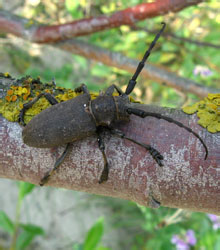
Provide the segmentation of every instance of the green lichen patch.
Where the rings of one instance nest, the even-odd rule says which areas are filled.
[[[190,114],[197,112],[197,116],[200,118],[198,122],[198,124],[199,124],[205,128],[210,132],[213,133],[220,132],[220,94],[208,94],[208,97],[205,98],[199,102],[196,103],[190,106],[185,107],[182,109],[185,113]]]

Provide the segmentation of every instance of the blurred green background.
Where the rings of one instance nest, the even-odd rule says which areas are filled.
[[[220,218],[216,216],[174,209],[162,208],[155,210],[139,206],[131,202],[63,190],[56,190],[52,188],[41,188],[25,183],[16,183],[6,180],[1,180],[0,184],[1,190],[7,190],[0,196],[0,249],[111,249],[212,249],[220,249]],[[167,23],[166,36],[161,37],[151,55],[148,62],[195,81],[202,85],[220,89],[220,2],[216,0],[211,0],[196,6],[187,8],[178,13],[173,13],[163,16],[145,20],[137,23],[138,30],[125,26],[96,33],[79,38],[89,43],[110,50],[119,52],[131,58],[140,59],[155,35],[154,31],[160,28],[161,20]],[[9,72],[15,77],[30,75],[34,77],[41,76],[42,81],[50,81],[55,77],[57,85],[69,88],[74,88],[84,82],[90,90],[97,91],[104,89],[113,83],[125,89],[131,74],[113,67],[109,67],[91,60],[64,52],[47,45],[36,45],[10,35],[0,34],[0,72]],[[133,0],[129,1],[121,0],[107,1],[99,0],[91,1],[27,0],[25,1],[0,1],[0,7],[15,14],[47,24],[62,23],[91,16],[108,15],[146,1]],[[184,104],[198,101],[198,97],[190,93],[183,93],[158,83],[152,80],[139,77],[137,86],[132,94],[136,99],[146,103],[155,103],[159,105],[173,107],[180,107]],[[199,46],[198,42],[203,42],[208,44]],[[185,41],[183,37],[194,41]],[[143,29],[147,28],[148,32]]]

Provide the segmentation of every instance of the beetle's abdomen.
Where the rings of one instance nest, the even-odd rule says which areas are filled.
[[[24,143],[28,145],[33,147],[46,148],[57,146],[78,140],[94,134],[96,130],[96,126],[94,121],[90,114],[86,111],[86,107],[88,107],[89,101],[89,97],[87,94],[83,94],[75,98],[55,105],[54,105],[43,111],[32,119],[23,130],[22,135]]]

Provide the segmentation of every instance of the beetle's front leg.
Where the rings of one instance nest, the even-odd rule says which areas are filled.
[[[105,95],[112,96],[115,89],[119,95],[123,95],[124,94],[122,90],[117,86],[114,84],[107,88],[106,92],[105,90]]]

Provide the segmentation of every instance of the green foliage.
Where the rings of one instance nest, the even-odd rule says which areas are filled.
[[[104,232],[104,218],[102,217],[100,217],[94,224],[87,233],[87,235],[83,244],[74,244],[74,245],[72,249],[75,250],[106,250],[110,249],[102,246],[99,246]]]
[[[23,182],[19,182],[18,184],[19,188],[19,195],[18,195],[20,203],[21,202],[21,200],[22,202],[25,197],[26,196],[30,193],[32,192],[35,187],[35,185],[30,183]]]
[[[77,0],[71,1],[73,0],[66,0],[65,3],[66,8],[69,13],[71,14],[74,19],[79,18],[83,18],[83,14],[81,10],[80,12],[79,10],[81,4],[79,3],[82,1]]]
[[[28,183],[23,182],[19,182],[18,185],[18,199],[16,209],[16,218],[14,222],[12,221],[4,211],[0,211],[0,228],[1,228],[11,236],[11,249],[19,250],[23,250],[27,248],[35,237],[44,234],[44,232],[42,228],[35,225],[29,224],[24,224],[20,223],[20,214],[22,203],[25,197],[32,192],[35,186],[35,185]]]
[[[92,34],[86,37],[80,38],[90,43],[113,51],[117,51],[131,58],[140,59],[154,37],[156,32],[160,27],[160,22],[164,20],[167,24],[166,32],[171,34],[171,36],[161,37],[157,45],[149,58],[148,62],[159,65],[182,76],[193,80],[205,86],[218,88],[220,86],[219,79],[219,70],[220,58],[217,52],[219,49],[196,44],[202,42],[219,45],[220,35],[218,31],[220,15],[217,11],[219,4],[217,0],[211,2],[209,6],[205,3],[185,9],[174,16],[166,17],[161,16],[153,19],[147,19],[136,24],[141,30],[133,30],[128,26],[124,25],[118,28],[106,30]],[[31,66],[26,70],[27,74],[33,75],[33,77],[40,75],[44,80],[49,81],[54,77],[59,86],[70,88],[74,88],[83,82],[87,84],[90,90],[95,91],[105,88],[114,82],[122,87],[126,85],[132,74],[125,72],[92,61],[88,62],[85,58],[73,55],[73,59],[74,65],[68,63],[55,70],[51,68],[38,69]],[[90,2],[84,1],[73,1],[69,0],[65,2],[64,9],[74,20],[91,16],[98,16],[102,14],[111,14],[118,11],[144,2],[135,0],[129,2],[127,1],[115,1],[107,2],[100,0]],[[144,102],[153,102],[171,107],[180,106],[184,103],[185,99],[176,90],[165,87],[150,79],[140,77],[136,88],[141,94],[137,94],[138,91],[134,92],[135,97]],[[194,70],[199,66],[207,67],[212,74],[205,76],[200,73],[194,75]],[[150,89],[152,93],[151,97],[145,96],[146,89]],[[189,94],[187,96],[190,102],[198,97]],[[158,89],[155,93],[153,85],[158,85]],[[186,38],[193,41],[185,41],[181,38]],[[155,32],[146,32],[145,28],[150,31],[154,30]],[[43,13],[41,13],[43,19]]]
[[[40,235],[44,235],[44,232],[42,228],[34,225],[28,224],[22,225],[21,223],[20,227],[21,229],[18,238],[17,236],[16,246],[16,250],[22,250],[29,246],[32,240],[36,237]]]
[[[4,211],[0,211],[0,227],[6,232],[12,234],[14,229],[14,227],[13,223]]]
[[[99,218],[99,219],[92,227],[88,232],[85,240],[83,249],[86,250],[90,250],[97,249],[97,246],[100,241],[102,237],[104,228],[103,229],[104,218]]]

